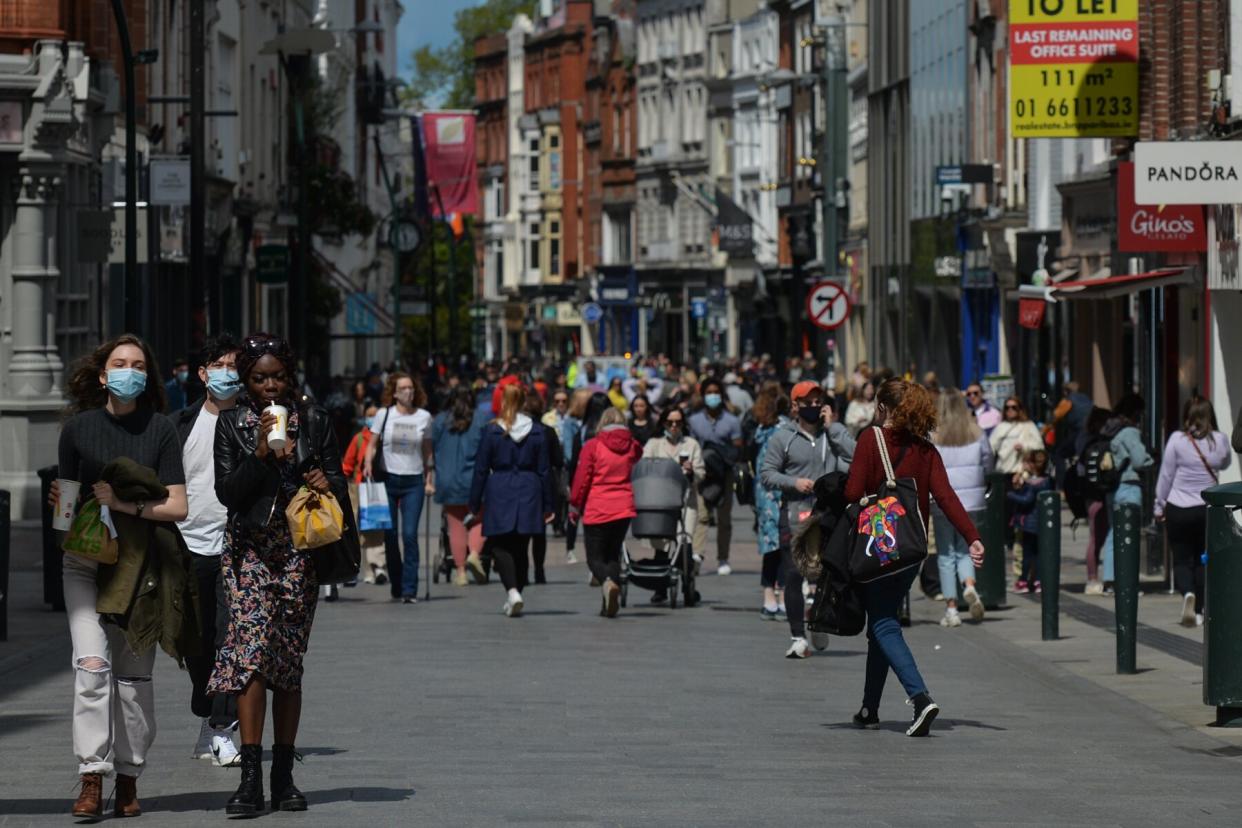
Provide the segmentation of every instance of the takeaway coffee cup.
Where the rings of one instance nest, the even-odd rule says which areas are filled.
[[[270,449],[279,450],[284,448],[287,443],[288,412],[286,407],[274,403],[265,408],[263,412],[273,414],[277,421],[272,427],[267,436],[267,443]]]
[[[56,509],[52,524],[54,529],[60,531],[66,531],[70,529],[75,512],[80,491],[80,482],[72,480],[58,478],[57,482],[59,491]]]

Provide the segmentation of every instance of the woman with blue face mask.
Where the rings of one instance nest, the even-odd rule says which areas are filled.
[[[187,517],[187,501],[181,449],[174,424],[161,413],[165,404],[164,388],[152,352],[139,337],[124,335],[101,346],[77,365],[68,383],[71,416],[64,424],[59,443],[59,479],[79,483],[79,503],[92,499],[110,511],[111,519],[120,529],[123,555],[132,545],[123,534],[139,520],[167,524]],[[72,731],[81,779],[81,790],[71,812],[77,818],[101,819],[104,801],[102,777],[115,775],[114,816],[131,817],[141,813],[135,787],[156,733],[152,679],[155,643],[136,652],[125,631],[97,612],[97,602],[108,593],[107,583],[97,581],[97,561],[68,554],[63,559],[64,595],[71,636],[75,682]],[[124,500],[104,477],[105,466],[124,457],[156,475],[167,495],[157,500]],[[49,499],[55,508],[61,487],[54,485]],[[155,529],[142,533],[154,538]]]

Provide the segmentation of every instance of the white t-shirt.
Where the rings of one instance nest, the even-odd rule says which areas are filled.
[[[417,409],[411,414],[400,414],[397,406],[378,412],[370,429],[373,433],[382,434],[382,445],[384,463],[388,473],[400,475],[421,475],[424,471],[422,452],[422,443],[432,420],[430,413],[423,409]]]
[[[214,442],[218,415],[210,413],[204,406],[196,419],[183,449],[183,463],[185,472],[188,513],[186,519],[177,523],[188,549],[197,555],[218,556],[222,551],[228,511],[219,501],[215,491]]]

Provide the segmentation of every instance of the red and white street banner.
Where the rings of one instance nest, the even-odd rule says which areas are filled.
[[[1122,252],[1146,253],[1151,252],[1203,252],[1207,250],[1207,234],[1204,210],[1201,205],[1140,206],[1135,203],[1135,163],[1123,162],[1118,165],[1117,202],[1118,228],[1118,249]]]
[[[428,183],[430,208],[436,217],[443,218],[454,213],[473,214],[478,212],[476,147],[475,138],[475,116],[471,113],[430,112],[422,115],[425,165]]]

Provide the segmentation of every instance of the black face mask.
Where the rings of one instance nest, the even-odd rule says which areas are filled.
[[[801,419],[809,423],[814,423],[820,421],[823,406],[819,404],[808,404],[799,406],[799,415]]]

